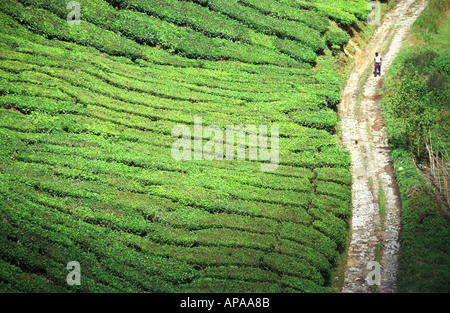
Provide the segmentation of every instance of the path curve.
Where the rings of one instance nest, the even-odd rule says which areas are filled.
[[[396,292],[396,281],[398,262],[401,203],[387,141],[387,137],[379,103],[381,96],[380,92],[384,76],[401,47],[413,23],[426,6],[429,0],[399,0],[397,4],[385,15],[371,38],[355,62],[345,86],[339,108],[342,125],[343,146],[350,152],[352,160],[351,174],[353,179],[352,190],[352,236],[349,246],[347,263],[342,291],[355,293],[376,292],[391,293]],[[383,60],[381,75],[376,77],[371,74],[361,87],[361,82],[368,68],[372,69],[375,52],[381,52]],[[379,260],[381,284],[366,281],[367,275],[376,268],[368,266],[369,262]],[[380,196],[384,200],[381,204],[385,209],[385,214],[380,214]]]

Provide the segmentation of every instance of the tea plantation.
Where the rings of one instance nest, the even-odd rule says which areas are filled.
[[[0,10],[0,292],[332,292],[330,275],[346,245],[351,214],[351,193],[350,156],[339,144],[337,105],[343,80],[334,68],[332,52],[341,49],[350,38],[345,29],[368,14],[366,0],[343,1],[339,0],[191,0],[78,0],[81,13],[80,25],[67,20],[73,9],[64,0],[1,0]],[[173,127],[182,124],[194,130],[194,117],[201,117],[203,126],[256,125],[279,126],[279,167],[274,171],[261,171],[262,160],[231,160],[227,159],[175,160],[171,154],[172,145],[180,138],[172,136]],[[73,260],[80,263],[82,284],[68,285],[66,265]],[[211,139],[204,133],[203,145]]]

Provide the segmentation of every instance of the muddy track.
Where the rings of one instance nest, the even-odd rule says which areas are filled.
[[[353,210],[351,236],[348,252],[348,258],[342,292],[378,292],[389,293],[396,292],[396,280],[399,246],[401,204],[387,140],[380,104],[383,79],[391,63],[399,51],[414,22],[426,6],[429,0],[400,0],[384,17],[364,49],[356,60],[343,91],[342,98],[339,108],[342,125],[343,146],[350,152],[352,160],[352,204]],[[379,261],[381,284],[366,279],[367,275],[376,268],[368,267],[370,261]],[[381,76],[373,77],[373,60],[375,52],[380,52],[383,59]]]

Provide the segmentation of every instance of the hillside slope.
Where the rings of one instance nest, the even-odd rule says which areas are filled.
[[[80,25],[69,23],[66,18],[75,8],[66,6],[69,1],[31,0],[4,0],[0,5],[0,290],[8,292],[330,292],[330,273],[346,243],[351,213],[350,154],[338,145],[336,106],[340,99],[342,80],[334,70],[331,50],[338,51],[350,38],[342,29],[367,16],[366,1],[320,1],[204,0],[186,1],[80,0],[81,18]],[[178,161],[171,156],[172,146],[179,139],[172,136],[173,127],[184,126],[194,131],[194,119],[200,117],[203,125],[218,127],[223,131],[231,125],[279,126],[279,163],[275,171],[260,171],[265,159],[228,160],[222,152],[219,159]],[[72,261],[80,262],[81,285],[67,284],[67,264]],[[209,135],[203,134],[202,147],[209,142]],[[248,150],[253,144],[247,141],[245,146]]]

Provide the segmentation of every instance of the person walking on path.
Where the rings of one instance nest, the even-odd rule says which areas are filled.
[[[374,74],[376,78],[377,72],[379,76],[380,75],[382,60],[382,59],[378,52],[375,53],[374,62]]]

